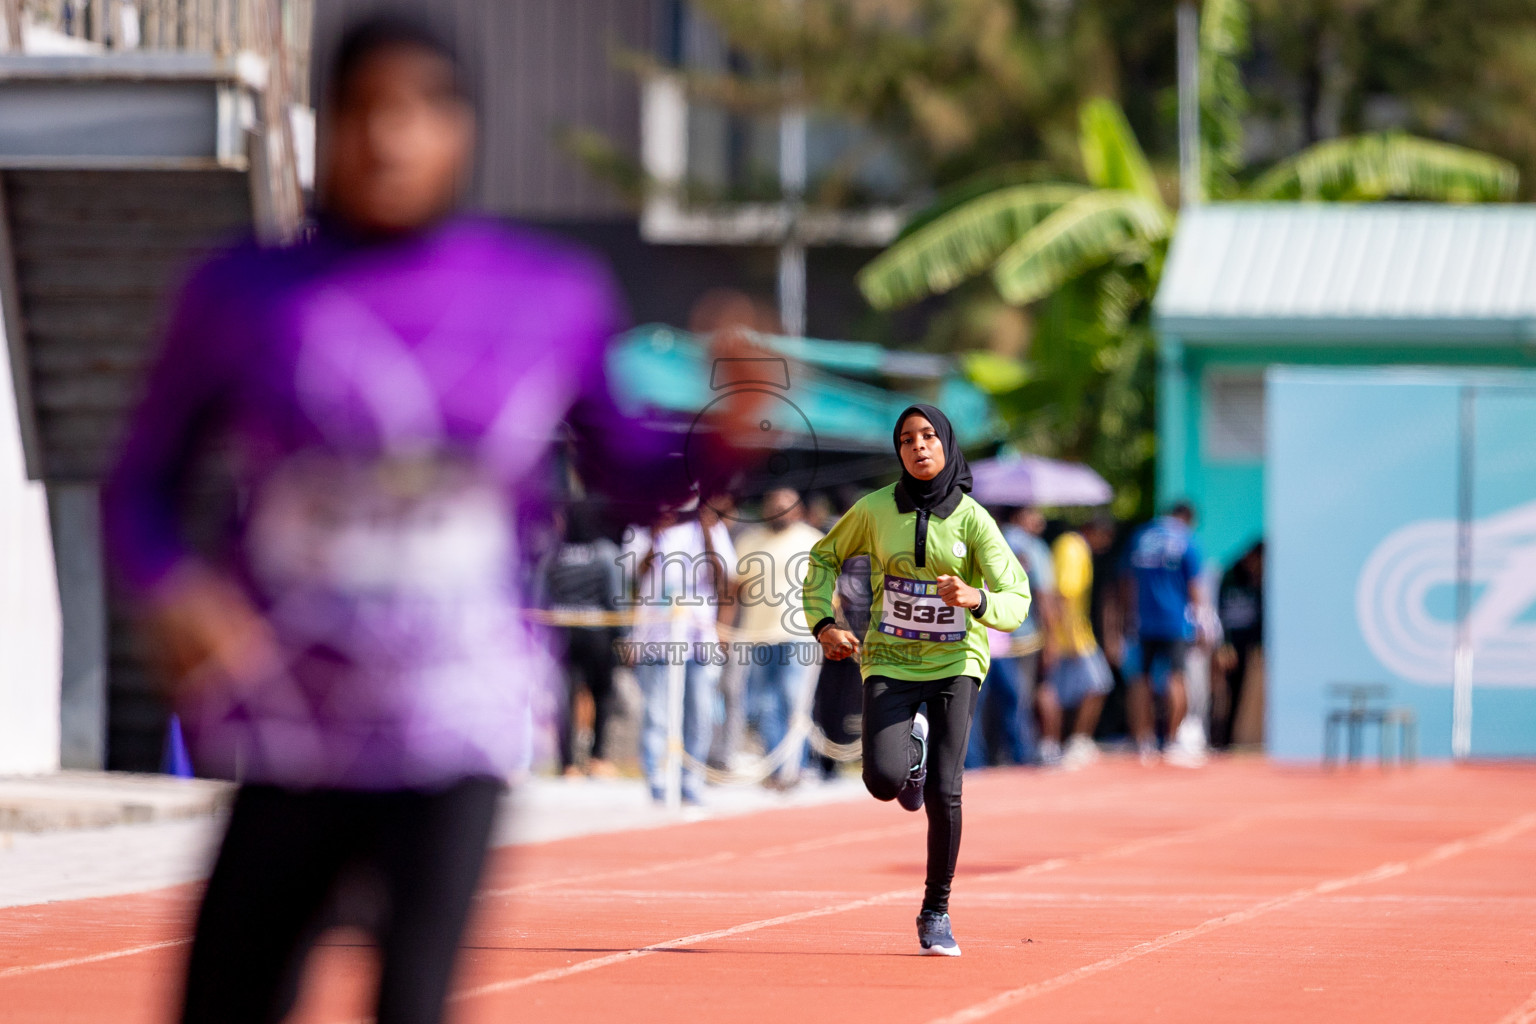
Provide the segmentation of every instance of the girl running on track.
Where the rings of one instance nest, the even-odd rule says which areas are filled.
[[[1020,626],[1031,601],[1026,575],[991,516],[968,495],[972,477],[947,417],[934,406],[919,404],[907,408],[898,420],[893,440],[902,465],[901,480],[860,499],[812,549],[803,598],[806,617],[829,660],[859,656],[864,683],[863,778],[870,794],[883,801],[895,800],[912,812],[927,804],[928,824],[926,888],[917,928],[924,954],[960,956],[947,909],[960,843],[962,773],[972,712],[989,664],[988,628],[1009,632]],[[846,558],[869,555],[873,603],[865,640],[834,624],[831,601],[837,576]]]

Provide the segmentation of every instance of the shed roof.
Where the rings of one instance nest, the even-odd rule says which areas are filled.
[[[1412,342],[1421,341],[1501,343],[1536,341],[1536,205],[1255,203],[1206,205],[1183,212],[1154,307],[1158,329],[1188,342],[1288,340]]]
[[[779,345],[792,339],[765,339],[771,348],[785,353],[784,365],[786,398],[800,415],[783,421],[773,444],[843,451],[889,451],[892,426],[900,413],[913,402],[934,401],[948,413],[962,446],[972,447],[998,442],[1004,430],[990,399],[956,370],[932,381],[924,397],[848,378],[822,367],[854,363],[863,369],[863,345],[852,342],[851,355],[840,348],[844,343],[819,340],[803,345]],[[696,415],[719,397],[722,386],[715,378],[711,359],[697,336],[662,324],[640,326],[623,335],[609,352],[608,364],[619,400],[633,407]],[[815,353],[815,365],[800,357]]]

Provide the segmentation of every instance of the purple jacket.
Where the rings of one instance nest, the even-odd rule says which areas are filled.
[[[471,774],[506,775],[526,756],[528,691],[546,675],[547,659],[522,616],[520,529],[541,515],[546,468],[563,423],[574,435],[582,476],[598,486],[658,502],[686,492],[680,433],[648,428],[620,413],[610,397],[604,370],[605,347],[622,323],[621,303],[609,273],[589,255],[540,236],[477,219],[459,218],[407,239],[365,245],[328,230],[289,250],[237,247],[200,268],[185,287],[103,501],[108,553],[127,586],[148,600],[189,551],[180,511],[197,447],[219,442],[235,472],[240,511],[233,537],[217,558],[268,615],[286,665],[281,672],[238,694],[214,682],[182,707],[200,771],[274,783],[374,789],[434,785]]]

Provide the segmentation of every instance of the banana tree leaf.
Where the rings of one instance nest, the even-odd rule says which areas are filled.
[[[931,202],[913,214],[902,227],[894,241],[904,240],[930,224],[970,201],[1006,188],[1032,184],[1041,184],[1050,182],[1049,166],[1041,162],[1014,162],[980,171],[938,193]]]
[[[981,350],[964,353],[960,358],[961,364],[968,379],[984,391],[992,395],[1006,394],[1022,386],[1029,378],[1028,368],[1018,361],[990,351]]]
[[[1030,184],[1001,189],[971,200],[896,243],[861,270],[857,283],[868,301],[879,310],[897,307],[953,288],[969,278],[988,269],[996,258],[1062,205],[1087,193],[1086,187],[1069,184]]]
[[[1514,165],[1500,158],[1450,144],[1399,133],[1386,133],[1329,140],[1315,145],[1268,170],[1249,189],[1250,198],[1265,200],[1373,201],[1395,198],[1450,202],[1508,201],[1514,198],[1520,178]]]
[[[1149,204],[1166,208],[1149,162],[1120,106],[1109,99],[1098,98],[1085,103],[1080,113],[1080,144],[1085,173],[1089,182],[1100,189],[1132,192]]]
[[[1173,219],[1166,208],[1128,191],[1104,190],[1084,194],[1058,209],[997,260],[992,277],[1003,299],[1020,306],[1044,297],[1081,273],[1114,260],[1128,249],[1165,243],[1172,232]]]

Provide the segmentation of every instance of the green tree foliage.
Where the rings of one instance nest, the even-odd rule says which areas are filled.
[[[899,149],[919,183],[942,188],[1005,164],[1023,161],[1039,164],[1033,176],[1065,174],[1076,165],[1076,113],[1086,96],[1116,93],[1127,76],[1138,80],[1141,69],[1127,66],[1115,41],[1118,33],[1145,38],[1146,15],[1125,16],[1115,8],[1137,9],[1123,0],[693,0],[691,6],[715,27],[739,60],[731,71],[713,72],[682,68],[686,87],[695,98],[743,113],[771,113],[798,103],[870,129]],[[1155,19],[1172,24],[1166,9]],[[639,64],[655,63],[630,55]]]
[[[940,295],[927,346],[965,350],[974,377],[993,392],[1023,442],[1034,450],[1087,459],[1117,485],[1122,512],[1145,507],[1150,495],[1152,352],[1149,313],[1174,223],[1174,4],[1137,0],[692,0],[738,57],[728,72],[681,70],[691,95],[741,112],[771,114],[795,104],[846,119],[896,147],[928,204],[858,279],[876,309],[891,309]],[[1200,0],[1202,191],[1207,198],[1478,201],[1512,198],[1520,180],[1536,182],[1536,11],[1529,0]],[[834,206],[845,198],[834,180],[810,201]],[[582,139],[593,165],[613,157],[594,140]]]
[[[1254,60],[1248,76],[1254,111],[1269,140],[1260,154],[1274,160],[1321,139],[1396,130],[1438,139],[1503,156],[1518,167],[1529,198],[1536,181],[1536,81],[1536,6],[1526,0],[1254,0]]]
[[[1514,165],[1503,159],[1445,143],[1395,132],[1323,141],[1271,168],[1249,187],[1248,195],[1256,199],[1279,200],[1373,201],[1431,197],[1450,202],[1511,201],[1518,190],[1519,175]]]
[[[1200,88],[1202,163],[1202,194],[1209,199],[1229,198],[1238,191],[1237,176],[1244,165],[1244,120],[1249,112],[1248,94],[1244,86],[1241,64],[1250,47],[1250,12],[1247,0],[1207,0],[1201,12],[1199,75]]]
[[[1087,459],[1116,485],[1120,511],[1146,511],[1152,435],[1149,315],[1174,223],[1148,159],[1117,104],[1100,98],[1083,106],[1079,138],[1084,185],[1039,183],[1001,188],[950,203],[867,265],[858,282],[872,305],[889,308],[947,291],[983,272],[1002,301],[1021,306],[1036,304],[1035,333],[1018,387],[1001,394],[999,400],[1030,448]],[[1374,200],[1394,198],[1458,201],[1508,200],[1515,194],[1519,175],[1508,161],[1443,143],[1396,134],[1329,140],[1281,162],[1242,190],[1242,95],[1242,78],[1234,77],[1247,45],[1245,0],[1209,0],[1200,62],[1211,78],[1202,92],[1202,115],[1215,126],[1202,134],[1206,191],[1261,199]]]

